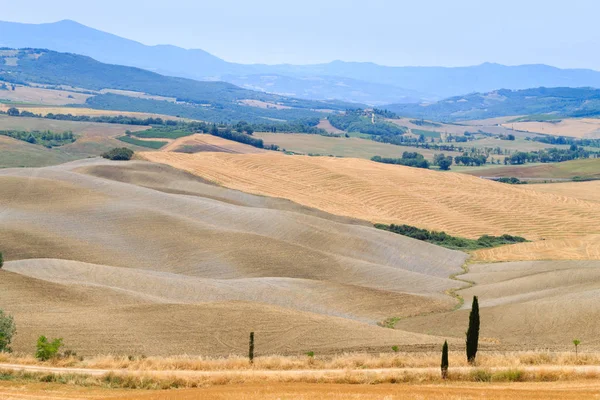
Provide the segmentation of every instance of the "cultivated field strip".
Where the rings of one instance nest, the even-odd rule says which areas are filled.
[[[380,164],[364,160],[321,157],[287,156],[280,154],[239,155],[207,153],[193,155],[155,152],[141,154],[146,159],[171,165],[227,187],[256,194],[285,198],[306,206],[317,208],[333,214],[357,218],[378,223],[402,223],[476,239],[483,234],[501,235],[505,233],[524,236],[530,240],[568,238],[600,233],[599,203],[582,199],[538,192],[455,173],[443,173],[400,166]]]
[[[53,167],[34,169],[8,169],[0,171],[0,224],[0,240],[7,263],[0,279],[0,304],[20,322],[15,350],[30,351],[39,332],[62,337],[77,351],[90,353],[149,354],[198,354],[223,355],[245,351],[249,329],[256,330],[263,338],[262,348],[271,352],[330,351],[435,343],[439,339],[376,327],[383,319],[451,309],[456,302],[443,292],[461,285],[447,277],[459,271],[468,255],[388,233],[352,219],[334,216],[283,200],[252,195],[212,185],[195,176],[166,166],[138,161],[123,163],[100,160],[84,160]],[[169,343],[158,349],[154,345],[157,337]]]
[[[207,134],[195,134],[190,136],[186,136],[172,141],[166,146],[161,149],[161,151],[180,152],[221,152],[239,154],[246,154],[263,153],[267,151],[245,144],[225,139],[215,136]],[[161,139],[152,139],[155,140],[163,140]]]

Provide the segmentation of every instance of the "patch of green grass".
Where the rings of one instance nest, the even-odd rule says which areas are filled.
[[[165,146],[169,142],[159,141],[147,141],[136,139],[130,136],[125,135],[117,138],[119,140],[126,143],[138,146],[143,147],[154,149],[159,149]]]
[[[173,129],[165,129],[160,127],[156,127],[145,131],[136,132],[135,135],[140,138],[157,138],[176,139],[192,135],[194,132],[189,130]]]
[[[412,133],[418,135],[422,135],[425,137],[432,138],[430,137],[436,138],[440,138],[441,136],[440,132],[431,131],[427,130],[415,129],[411,129]]]
[[[390,317],[378,324],[381,326],[385,328],[394,329],[396,325],[401,319],[400,317]]]
[[[504,245],[527,242],[525,238],[509,235],[496,236],[484,235],[477,239],[470,239],[452,236],[442,232],[430,231],[407,225],[395,225],[375,224],[376,228],[389,231],[398,234],[437,245],[447,248],[457,250],[473,250],[496,247]]]

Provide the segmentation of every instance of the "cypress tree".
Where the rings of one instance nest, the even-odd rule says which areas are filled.
[[[474,296],[473,299],[472,307],[469,318],[469,325],[468,330],[466,333],[466,349],[467,359],[469,363],[473,364],[475,361],[478,348],[478,344],[480,324],[479,308],[478,304],[478,300],[477,296]]]
[[[249,358],[250,364],[253,364],[254,356],[254,332],[251,332],[250,334],[249,347]]]
[[[447,379],[449,363],[448,356],[448,345],[446,340],[445,342],[442,349],[441,368],[441,373],[442,379]]]

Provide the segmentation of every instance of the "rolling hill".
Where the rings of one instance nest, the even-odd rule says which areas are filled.
[[[486,93],[474,93],[466,95],[453,97],[430,104],[398,104],[385,106],[386,108],[400,115],[408,117],[450,122],[457,121],[478,120],[503,116],[530,115],[548,114],[545,119],[551,118],[558,119],[562,117],[591,117],[600,115],[600,89],[584,88],[557,87],[553,88],[540,87],[535,89],[513,90],[504,89]]]
[[[330,99],[333,93],[340,100],[378,105],[412,101],[416,97],[421,100],[433,100],[475,92],[487,92],[503,88],[510,89],[522,89],[541,86],[600,87],[600,72],[580,69],[560,69],[545,65],[506,66],[488,63],[476,66],[448,68],[442,67],[390,67],[367,63],[335,61],[330,63],[313,65],[246,65],[227,62],[202,50],[188,50],[168,45],[148,46],[82,25],[73,21],[66,20],[47,24],[25,24],[10,22],[0,22],[0,46],[45,48],[58,51],[87,55],[104,62],[138,67],[169,75],[205,80],[223,80],[257,90],[285,94],[289,96],[314,99]]]
[[[451,309],[456,301],[443,293],[458,284],[447,277],[458,271],[468,255],[378,230],[361,221],[335,216],[286,201],[247,194],[215,186],[192,175],[166,166],[137,161],[126,163],[90,159],[48,168],[0,170],[1,241],[6,264],[0,272],[0,302],[4,310],[14,315],[20,328],[14,350],[31,352],[39,332],[64,338],[69,347],[83,354],[144,354],[149,355],[194,354],[217,356],[246,353],[248,332],[256,330],[259,353],[301,354],[312,349],[321,353],[433,344],[440,340],[426,335],[409,334],[377,326],[383,319]],[[156,347],[157,337],[163,344]]]
[[[86,103],[95,108],[124,111],[134,111],[173,115],[218,122],[243,119],[265,121],[269,119],[289,120],[321,115],[313,110],[342,110],[353,105],[335,101],[323,102],[297,99],[244,89],[225,82],[202,82],[189,79],[169,77],[142,69],[102,63],[86,56],[35,49],[11,50],[11,49],[0,50],[0,79],[9,82],[24,84],[34,83],[55,86],[66,86],[93,91],[95,95],[87,98]],[[274,105],[271,108],[254,107],[243,102],[253,100]],[[131,92],[165,97],[166,99],[127,95]],[[103,89],[115,89],[121,92],[107,92]]]
[[[357,218],[375,223],[405,224],[470,238],[477,238],[482,235],[496,235],[509,234],[521,236],[531,240],[578,237],[583,235],[600,233],[600,222],[596,216],[600,209],[600,203],[576,198],[536,192],[514,185],[508,185],[457,173],[445,173],[356,159],[327,157],[287,156],[280,153],[248,154],[244,155],[219,153],[186,154],[159,152],[140,153],[144,159],[177,167],[224,186],[256,194],[288,199],[297,203],[338,215]]]

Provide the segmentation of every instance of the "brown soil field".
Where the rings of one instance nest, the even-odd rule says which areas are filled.
[[[577,176],[588,178],[600,178],[600,159],[583,159],[556,163],[550,163],[538,165],[506,166],[493,167],[471,171],[465,170],[464,173],[475,176],[498,177],[534,178],[559,179],[571,179]]]
[[[248,331],[257,331],[257,353],[301,353],[311,350],[320,353],[409,346],[429,346],[440,342],[440,338],[377,327],[376,323],[385,319],[451,309],[456,302],[443,292],[458,285],[447,277],[459,271],[467,255],[385,232],[351,219],[338,217],[282,200],[255,196],[211,185],[194,176],[168,167],[142,162],[119,163],[102,160],[87,160],[41,169],[8,169],[0,171],[1,240],[6,263],[0,278],[0,305],[15,317],[20,330],[13,347],[18,351],[32,352],[37,335],[61,336],[69,347],[83,354],[135,354],[158,355],[189,354],[222,355],[246,353]]]
[[[174,152],[194,153],[201,152],[221,152],[239,154],[248,154],[263,153],[267,151],[245,144],[225,139],[215,136],[207,134],[194,134],[194,135],[183,137],[172,141],[166,146],[161,149],[161,151]]]
[[[430,161],[433,160],[434,155],[442,153],[453,156],[458,156],[463,154],[456,152],[446,152],[427,149],[393,145],[360,138],[353,137],[349,138],[341,137],[340,138],[309,134],[268,133],[262,132],[258,132],[253,135],[262,139],[267,145],[271,144],[275,144],[288,151],[305,154],[319,154],[325,156],[333,155],[334,156],[360,158],[370,159],[374,156],[378,155],[383,157],[400,158],[404,152],[412,152],[417,151]]]
[[[600,384],[593,382],[565,383],[555,383],[482,384],[441,384],[433,385],[403,384],[365,385],[331,384],[267,384],[216,386],[204,389],[197,389],[168,392],[140,394],[128,398],[135,400],[190,400],[199,398],[221,400],[229,399],[252,400],[311,399],[319,400],[326,399],[387,400],[413,400],[432,399],[455,400],[487,399],[500,400],[512,400],[522,398],[539,400],[554,399],[596,399]],[[123,399],[127,397],[115,397],[115,399]]]
[[[91,95],[67,91],[46,89],[37,87],[16,86],[16,90],[12,92],[12,90],[0,91],[0,99],[18,102],[52,105],[60,106],[72,104],[84,104]]]
[[[600,221],[596,216],[600,209],[600,203],[544,193],[455,173],[447,173],[372,162],[365,160],[322,157],[288,156],[277,153],[238,155],[219,153],[205,153],[193,155],[159,152],[141,153],[143,158],[177,167],[227,187],[251,193],[288,199],[300,204],[335,214],[378,223],[402,223],[470,238],[476,238],[485,234],[499,235],[512,234],[523,236],[531,240],[572,238],[600,233]]]
[[[503,126],[517,130],[558,136],[563,136],[579,138],[600,138],[600,119],[588,118],[584,118],[582,119],[564,119],[559,122],[525,122],[505,123]]]
[[[324,129],[326,132],[334,134],[342,134],[345,132],[335,127],[330,123],[329,119],[323,118],[325,119],[321,119],[317,127],[318,128]]]
[[[600,299],[597,295],[600,285],[600,261],[534,261],[470,265],[469,273],[459,278],[475,282],[475,286],[459,291],[465,299],[465,304],[462,309],[456,312],[439,314],[402,320],[396,325],[398,329],[459,338],[464,336],[472,295],[480,296],[481,336],[496,339],[499,347],[504,349],[545,348],[573,350],[572,339],[577,338],[581,340],[585,349],[600,349],[600,340],[595,333],[600,329]]]

